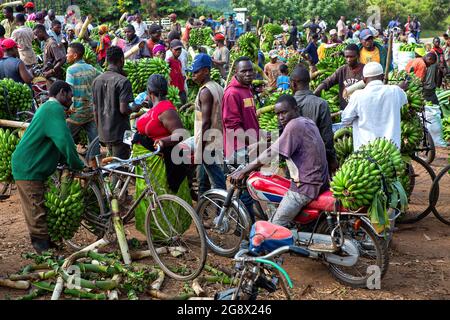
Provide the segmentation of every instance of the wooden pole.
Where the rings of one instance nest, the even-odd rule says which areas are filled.
[[[387,84],[388,82],[389,71],[389,67],[391,63],[392,54],[393,40],[393,32],[390,32],[388,45],[388,49],[386,62],[385,71],[384,84]]]
[[[0,119],[0,126],[12,127],[17,128],[27,128],[30,124],[31,123],[15,121],[10,120]]]
[[[92,22],[92,18],[93,19],[91,15],[88,15],[86,18],[85,22],[84,22],[80,31],[78,35],[79,40],[80,39],[84,39],[83,38],[85,34],[88,29],[89,24]]]

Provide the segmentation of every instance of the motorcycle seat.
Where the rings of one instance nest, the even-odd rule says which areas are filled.
[[[334,198],[332,192],[328,190],[319,195],[319,196],[308,204],[304,209],[309,209],[325,211],[333,211],[335,206],[336,198]]]

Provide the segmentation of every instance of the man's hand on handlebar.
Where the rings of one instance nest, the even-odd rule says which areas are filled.
[[[246,169],[247,167],[244,168],[236,171],[231,174],[230,173],[229,179],[230,177],[230,182],[235,185],[239,184],[245,179],[248,174],[248,172]]]

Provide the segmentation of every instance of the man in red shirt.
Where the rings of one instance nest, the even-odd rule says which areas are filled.
[[[170,49],[172,53],[172,57],[168,58],[168,62],[171,70],[170,75],[170,84],[178,88],[180,92],[180,98],[183,105],[187,102],[187,97],[185,89],[185,79],[182,72],[182,64],[179,58],[181,54],[183,46],[181,41],[175,38],[170,44]]]

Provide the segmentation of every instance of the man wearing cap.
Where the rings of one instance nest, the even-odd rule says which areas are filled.
[[[349,100],[348,104],[341,116],[342,124],[348,126],[352,125],[353,129],[353,142],[354,150],[357,151],[361,146],[369,143],[377,138],[385,138],[394,142],[399,150],[401,146],[401,123],[400,109],[408,102],[406,94],[398,85],[383,85],[384,73],[382,66],[377,62],[370,62],[363,68],[363,76],[366,87],[353,93]]]
[[[277,88],[276,84],[278,76],[281,75],[280,68],[280,67],[283,63],[280,61],[278,61],[278,51],[276,50],[271,50],[269,53],[270,61],[266,64],[264,68],[264,72],[267,76],[269,81],[268,85],[272,88]]]
[[[212,188],[226,189],[226,184],[224,174],[218,163],[223,163],[218,157],[223,149],[222,132],[222,102],[224,90],[220,85],[211,79],[210,72],[212,65],[212,60],[207,54],[201,53],[196,56],[192,66],[189,70],[192,74],[193,81],[198,84],[200,88],[195,101],[195,120],[194,124],[195,150],[195,163],[201,164],[199,172],[199,196],[208,190],[208,177]]]
[[[431,52],[427,54],[426,53],[424,48],[416,48],[415,51],[417,58],[409,61],[404,70],[409,73],[413,71],[415,75],[422,80],[423,84],[423,88],[422,92],[425,100],[430,101],[435,104],[438,104],[438,99],[435,92],[437,85],[437,58],[436,54]]]
[[[341,44],[343,42],[342,40],[338,38],[338,35],[336,29],[331,29],[329,33],[330,35],[329,45],[330,44]]]
[[[216,48],[213,54],[212,59],[215,68],[216,68],[220,71],[222,78],[226,79],[228,70],[229,58],[230,54],[229,50],[225,45],[225,37],[222,33],[218,33],[214,36],[214,40],[216,44]]]
[[[175,31],[181,34],[182,31],[181,26],[179,22],[177,22],[177,15],[174,13],[173,13],[169,15],[169,20],[170,18],[171,24],[170,31]]]
[[[37,62],[35,54],[32,47],[32,42],[34,38],[33,30],[25,25],[26,20],[24,14],[19,14],[15,17],[18,28],[12,32],[11,38],[18,44],[19,48],[20,59],[24,62],[28,69]]]
[[[6,38],[10,38],[12,33],[16,28],[17,27],[13,13],[13,8],[8,6],[3,9],[3,13],[5,17],[5,19],[1,21],[1,26],[2,24],[5,29],[5,36]]]
[[[360,62],[363,64],[367,64],[370,62],[377,62],[381,64],[384,70],[386,68],[387,52],[385,48],[380,44],[374,40],[374,36],[371,30],[367,28],[361,31],[359,36],[361,44],[359,44],[360,54]],[[391,70],[392,68],[392,61],[388,69]]]
[[[36,12],[35,14],[34,9],[35,7],[33,2],[27,2],[24,6],[27,17],[27,21],[35,21],[36,17]]]
[[[187,101],[187,97],[185,89],[185,78],[183,74],[181,61],[179,60],[180,54],[181,56],[183,46],[181,41],[177,39],[173,39],[170,44],[170,50],[172,55],[167,61],[170,67],[170,84],[178,88],[180,92],[179,94],[182,104],[185,104]]]
[[[162,30],[160,26],[156,24],[152,24],[149,28],[150,39],[148,40],[147,41],[147,45],[149,52],[152,52],[153,51],[153,47],[157,44],[163,44],[164,46],[164,42],[161,40],[161,36]]]
[[[31,74],[27,69],[23,61],[19,60],[19,49],[17,43],[12,39],[5,39],[2,43],[2,47],[4,56],[0,60],[0,79],[8,78],[12,79],[16,82],[30,84],[33,78]]]
[[[144,41],[144,45],[141,46],[137,52],[128,57],[129,60],[137,60],[146,57],[151,57],[151,55],[149,51],[149,49],[145,44],[145,40],[141,40],[135,33],[135,29],[134,29],[133,25],[130,24],[125,27],[124,31],[127,39],[126,43],[123,49],[124,54],[125,53],[127,52],[137,45],[138,45]]]
[[[142,21],[142,17],[140,13],[138,11],[135,15],[135,19],[132,23],[133,27],[135,28],[136,34],[139,38],[148,38],[148,30],[147,25],[146,23]]]
[[[187,51],[184,47],[182,47],[181,54],[178,58],[181,62],[182,66],[182,73],[184,77],[186,76],[186,72],[188,61],[188,57],[189,55]],[[168,35],[167,37],[169,42],[169,46],[170,48],[170,43],[174,40],[182,40],[180,39],[180,35],[179,33],[175,31],[171,31]],[[167,49],[165,57],[166,62],[169,58],[173,56],[172,51]]]
[[[226,41],[228,49],[230,49],[234,46],[236,39],[236,25],[233,19],[233,17],[234,16],[230,15],[228,20],[225,26],[226,28]]]

